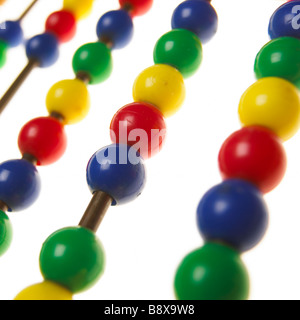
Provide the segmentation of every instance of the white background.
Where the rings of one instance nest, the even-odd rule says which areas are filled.
[[[198,202],[208,189],[221,181],[217,164],[217,157],[220,146],[227,136],[240,127],[237,111],[238,103],[242,94],[255,80],[253,70],[255,56],[262,46],[269,41],[267,29],[270,16],[283,1],[275,0],[212,0],[213,4],[219,15],[219,31],[212,41],[203,47],[203,63],[197,74],[186,81],[187,96],[183,107],[176,115],[167,119],[168,135],[165,147],[161,153],[146,162],[148,178],[144,192],[135,202],[110,209],[97,233],[106,251],[106,270],[99,282],[91,289],[74,297],[74,299],[174,299],[173,288],[174,273],[183,256],[203,244],[195,223],[195,213]],[[14,228],[13,242],[8,252],[0,258],[0,299],[13,299],[18,292],[29,285],[42,281],[38,263],[40,249],[43,242],[52,232],[63,227],[77,225],[91,198],[85,179],[86,164],[95,151],[110,143],[109,126],[112,117],[119,108],[132,101],[132,85],[137,75],[145,68],[153,64],[153,47],[160,36],[171,29],[170,24],[172,13],[181,0],[154,0],[154,6],[147,15],[134,19],[135,35],[129,46],[119,51],[113,51],[114,68],[112,76],[103,84],[89,87],[92,104],[88,117],[78,124],[66,127],[68,138],[68,149],[62,159],[53,165],[39,168],[42,184],[41,195],[34,205],[25,211],[9,214]],[[253,251],[245,253],[242,257],[249,271],[251,282],[251,299],[299,299],[300,275],[300,187],[300,134],[285,143],[288,159],[288,169],[282,184],[265,197],[270,209],[270,226],[264,239]],[[45,99],[48,90],[57,81],[74,77],[71,66],[72,55],[81,44],[96,40],[95,26],[100,16],[107,11],[118,8],[118,0],[96,0],[92,15],[79,23],[76,38],[60,47],[60,59],[52,68],[35,70],[15,97],[0,118],[0,162],[20,157],[17,145],[17,139],[20,128],[30,119],[40,116],[46,116]],[[26,39],[43,31],[44,21],[50,13],[61,8],[62,0],[41,0],[23,22]],[[0,70],[0,97],[27,62],[23,46],[9,50],[6,66]],[[9,0],[0,9],[0,21],[17,18],[30,1],[26,0]]]

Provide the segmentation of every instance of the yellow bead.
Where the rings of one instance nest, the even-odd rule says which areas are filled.
[[[88,16],[90,13],[92,9],[94,0],[64,0],[63,4],[63,8],[72,12],[73,12],[77,20],[82,19]]]
[[[170,66],[162,64],[157,64],[144,70],[136,79],[133,88],[133,97],[136,102],[147,102],[156,106],[164,115],[166,117],[170,116],[176,112],[181,106],[185,98],[185,89],[184,80],[180,72],[174,68]]]
[[[300,101],[297,89],[294,85],[284,79],[272,77],[267,77],[259,80],[249,87],[243,95],[240,101],[239,108],[239,115],[241,123],[245,126],[258,125],[271,129],[280,137],[284,140],[288,140],[290,138],[296,133],[300,126]]]
[[[14,300],[72,300],[72,294],[70,291],[63,287],[53,282],[49,281],[44,281],[44,282],[36,284],[33,285],[28,287],[23,290],[16,296]]]
[[[55,112],[63,116],[65,124],[71,124],[76,123],[82,120],[88,114],[90,106],[90,100],[88,91],[85,84],[81,80],[75,79],[70,80],[63,80],[59,82],[52,86],[47,95],[46,99],[46,103],[47,109],[49,113]]]

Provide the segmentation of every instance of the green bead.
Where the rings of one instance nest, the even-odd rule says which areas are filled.
[[[281,37],[273,40],[267,43],[259,52],[256,57],[254,69],[257,79],[265,77],[277,77],[285,79],[291,82],[295,85],[300,89],[300,40],[296,38],[288,37]]]
[[[87,289],[93,285],[99,278],[103,272],[104,268],[105,260],[104,252],[101,244],[93,232],[87,229],[80,227],[68,227],[55,232],[47,238],[42,247],[40,255],[40,270],[45,279],[56,282],[68,288],[71,292],[76,293]]]
[[[6,42],[2,40],[0,40],[0,68],[4,65],[6,61],[6,57],[7,49],[8,46]]]
[[[84,72],[88,74],[90,78],[90,84],[97,84],[106,80],[110,75],[112,71],[112,61],[111,52],[109,48],[103,43],[99,42],[89,43],[82,46],[75,52],[72,63],[75,74],[80,71]]]
[[[166,64],[170,65],[174,67],[180,71],[184,78],[186,78],[192,75],[196,72],[200,65],[202,60],[202,46],[200,41],[198,37],[192,32],[188,30],[182,29],[175,29],[163,35],[157,42],[154,49],[154,62],[157,64]]]
[[[249,284],[248,274],[243,263],[235,250],[223,245],[215,243],[206,243],[203,247],[194,251],[186,256],[181,263],[177,271],[175,278],[175,294],[177,299],[182,300],[245,300],[248,298]]]
[[[12,239],[12,227],[9,219],[7,216],[4,212],[0,210],[0,256],[4,254],[9,247],[11,243]]]

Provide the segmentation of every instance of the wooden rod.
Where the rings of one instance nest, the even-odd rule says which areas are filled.
[[[32,2],[21,15],[18,20],[19,22],[23,19],[25,18],[25,17],[30,11],[38,1],[39,0],[36,0],[32,1]]]
[[[113,200],[109,195],[101,191],[96,191],[94,194],[79,224],[79,226],[81,226],[91,230],[94,232],[96,232],[100,225],[107,211],[111,205]]]
[[[16,79],[1,99],[0,102],[0,113],[2,113],[10,101],[18,90],[34,68],[38,66],[39,62],[36,60],[31,59]]]

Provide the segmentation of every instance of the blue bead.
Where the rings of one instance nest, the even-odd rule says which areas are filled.
[[[137,153],[136,149],[122,144],[112,144],[97,151],[90,160],[87,166],[87,183],[92,193],[98,190],[102,191],[110,195],[114,200],[112,204],[113,205],[126,203],[133,200],[140,195],[144,187],[146,179],[145,170],[142,158]]]
[[[124,47],[131,41],[133,34],[133,25],[132,20],[130,16],[127,11],[123,10],[116,10],[114,11],[110,11],[106,13],[102,16],[98,22],[97,27],[97,35],[100,40],[111,41],[113,49],[119,49]]]
[[[220,241],[230,245],[240,251],[246,251],[254,247],[263,237],[267,228],[268,222],[268,214],[266,205],[260,192],[255,186],[243,180],[235,179],[225,181],[209,190],[201,200],[197,209],[197,222],[199,230],[205,240],[211,240]]]
[[[188,0],[190,1],[185,1],[178,6],[175,10],[172,17],[172,28],[175,29],[180,28],[189,30],[195,33],[199,38],[202,43],[206,43],[214,36],[217,31],[218,25],[218,18],[217,14],[215,10],[208,1],[192,0]]]
[[[48,33],[44,33],[31,38],[26,44],[26,52],[28,59],[37,59],[39,62],[39,66],[43,68],[48,67],[52,65],[57,61],[59,54],[58,48],[59,44],[57,38],[52,34]]]
[[[269,26],[269,34],[271,39],[288,36],[291,37],[300,38],[300,1],[294,1],[283,4],[275,11],[270,19]]]
[[[12,160],[4,162],[0,165],[0,199],[9,207],[9,211],[18,211],[23,210],[30,206],[37,198],[39,194],[41,185],[39,175],[34,165],[23,159],[17,160]]]
[[[6,21],[0,24],[0,39],[6,42],[7,43],[9,47],[15,47],[21,44],[23,40],[23,32],[19,22],[17,21]]]

